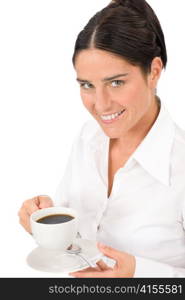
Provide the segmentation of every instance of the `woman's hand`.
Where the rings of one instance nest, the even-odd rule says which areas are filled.
[[[24,227],[24,229],[30,233],[31,233],[30,222],[30,215],[37,210],[43,208],[45,208],[53,206],[53,203],[50,197],[46,195],[41,195],[24,201],[18,213],[19,219],[20,224]]]
[[[115,278],[124,277],[133,277],[135,272],[135,257],[125,252],[122,252],[110,247],[98,243],[98,247],[101,252],[106,256],[110,258],[115,260],[116,262],[113,268],[111,268],[105,264],[102,260],[96,263],[97,264],[97,268],[88,268],[81,271],[70,273],[72,276],[81,278],[82,277],[90,277],[88,278],[97,277],[104,277],[102,278],[109,277],[117,277]]]

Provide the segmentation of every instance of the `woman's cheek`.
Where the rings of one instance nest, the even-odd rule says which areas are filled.
[[[86,94],[85,96],[81,94],[82,101],[84,106],[85,106],[87,110],[91,111],[93,107],[93,103],[91,98],[93,98],[89,96],[89,98]]]

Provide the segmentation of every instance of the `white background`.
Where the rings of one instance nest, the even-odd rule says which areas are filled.
[[[55,0],[0,0],[0,194],[0,277],[30,276],[35,277],[44,275],[26,266],[25,257],[35,246],[34,240],[22,228],[18,222],[17,212],[23,201],[39,194],[47,194],[52,197],[58,184],[62,177],[72,143],[82,124],[91,117],[82,106],[77,83],[71,60],[73,52],[75,40],[78,33],[84,26],[92,15],[109,3],[107,0],[73,0],[69,1]],[[166,39],[168,54],[168,63],[166,71],[162,75],[158,89],[158,93],[176,122],[181,127],[185,129],[184,111],[185,107],[184,86],[184,75],[185,63],[184,59],[185,47],[184,31],[185,25],[184,11],[185,7],[184,0],[173,1],[169,0],[148,0],[149,4],[153,7],[161,23]]]

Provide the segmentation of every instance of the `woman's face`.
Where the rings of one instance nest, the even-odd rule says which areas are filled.
[[[89,49],[87,50],[82,50],[76,57],[75,67],[77,74],[77,80],[80,85],[81,97],[84,105],[91,115],[95,118],[102,128],[107,136],[111,138],[119,138],[132,131],[138,130],[145,123],[149,122],[154,108],[155,98],[154,90],[159,76],[154,66],[151,73],[145,79],[139,67],[132,65],[125,60],[114,55],[109,52],[97,49]]]

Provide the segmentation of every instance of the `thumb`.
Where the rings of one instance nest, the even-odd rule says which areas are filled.
[[[38,197],[39,206],[40,210],[41,208],[45,208],[52,207],[53,206],[53,202],[51,198],[52,197],[50,197],[46,195],[41,195],[39,196]]]
[[[113,248],[108,246],[101,243],[98,243],[98,247],[99,249],[104,255],[117,261],[119,261],[119,260],[122,256],[122,252],[119,251]]]

